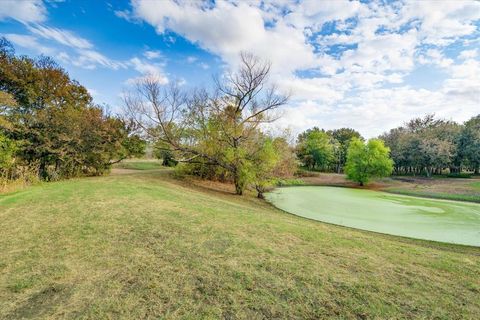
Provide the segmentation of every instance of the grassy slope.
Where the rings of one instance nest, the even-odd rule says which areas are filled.
[[[480,312],[480,249],[418,241],[353,230],[311,221],[283,213],[256,199],[207,190],[169,179],[165,171],[139,171],[138,173],[51,183],[0,197],[0,318],[112,318],[116,319],[157,318],[162,315],[168,318],[318,318],[332,316],[347,318],[476,318]]]

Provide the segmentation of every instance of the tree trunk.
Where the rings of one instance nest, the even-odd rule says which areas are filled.
[[[430,170],[427,166],[426,169],[426,175],[429,179],[431,176],[431,168]]]
[[[46,179],[47,177],[46,163],[43,161],[41,161],[39,167],[39,173],[38,173],[40,178],[42,179]]]
[[[364,186],[364,182],[362,181],[358,184],[360,184],[360,186]]]
[[[243,189],[241,185],[237,183],[235,183],[235,191],[237,195],[242,195],[243,193]]]
[[[238,195],[242,195],[243,193],[243,191],[244,187],[242,182],[241,184],[240,178],[235,172],[234,177],[235,193]]]

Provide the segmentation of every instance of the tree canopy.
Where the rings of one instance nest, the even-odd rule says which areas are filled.
[[[354,138],[358,138],[363,139],[359,133],[353,129],[349,128],[343,128],[327,131],[315,127],[298,134],[296,152],[298,158],[304,166],[311,170],[330,171],[334,171],[340,173],[345,165],[347,151],[350,141]]]
[[[219,178],[233,181],[237,195],[242,193],[247,186],[256,184],[261,177],[256,171],[260,158],[265,158],[269,164],[265,170],[269,171],[274,167],[273,154],[277,152],[270,149],[275,147],[270,137],[261,130],[261,125],[276,120],[274,111],[287,102],[288,96],[279,94],[276,87],[268,84],[268,77],[270,70],[270,64],[251,54],[242,53],[240,66],[237,72],[227,74],[225,77],[215,79],[216,91],[197,90],[185,93],[175,82],[166,88],[156,77],[147,77],[137,84],[136,91],[127,93],[124,98],[125,111],[148,135],[150,140],[155,141],[158,150],[164,150],[178,162],[186,164],[191,173],[210,178]]]
[[[455,173],[459,172],[463,169],[471,170],[477,173],[480,163],[478,156],[480,153],[479,135],[480,129],[475,124],[480,116],[474,117],[463,125],[450,121],[439,119],[435,119],[434,115],[428,115],[423,118],[412,119],[403,126],[391,130],[387,133],[384,133],[381,137],[390,148],[392,157],[395,163],[394,169],[396,174],[423,174],[430,176],[435,173],[438,174],[448,169],[449,173]]]
[[[143,154],[145,143],[130,124],[118,117],[109,115],[100,107],[94,104],[92,98],[85,87],[69,77],[68,73],[51,58],[43,57],[35,59],[24,56],[16,56],[13,47],[4,38],[0,42],[0,133],[3,151],[7,143],[16,145],[14,153],[15,168],[35,164],[40,177],[48,180],[88,174],[101,174],[110,168],[111,164],[129,156]],[[12,176],[16,175],[15,170],[9,170]],[[1,169],[5,172],[6,168],[3,164]]]
[[[345,170],[348,179],[357,182],[361,185],[368,183],[372,178],[376,178],[388,176],[392,173],[393,167],[393,162],[389,155],[390,151],[388,147],[385,146],[383,141],[379,139],[370,139],[366,144],[361,140],[357,138],[353,138],[351,141],[348,149]]]

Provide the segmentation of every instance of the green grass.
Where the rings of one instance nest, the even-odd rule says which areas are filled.
[[[249,319],[276,318],[302,319],[335,318],[351,319],[366,318],[408,318],[475,319],[480,313],[480,249],[415,240],[376,234],[315,222],[284,213],[253,197],[240,197],[217,191],[208,190],[169,178],[166,169],[94,178],[78,179],[35,186],[19,192],[0,196],[0,319],[38,318],[45,319],[73,318],[84,319],[238,318]]]
[[[115,165],[115,168],[125,169],[136,170],[150,170],[163,168],[160,161],[153,160],[151,161],[127,161],[121,162]]]
[[[476,182],[469,184],[474,188],[480,190],[480,181]]]
[[[420,190],[407,189],[397,188],[388,188],[384,191],[397,194],[413,196],[429,198],[436,199],[453,200],[458,201],[463,201],[480,203],[480,194],[460,194],[441,192],[436,191]]]

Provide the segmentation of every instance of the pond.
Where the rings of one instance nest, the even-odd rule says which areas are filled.
[[[420,239],[476,246],[480,246],[480,204],[455,201],[439,200],[391,194],[383,192],[348,188],[313,186],[279,188],[266,195],[266,199],[282,210],[302,217],[354,228],[388,234]]]

